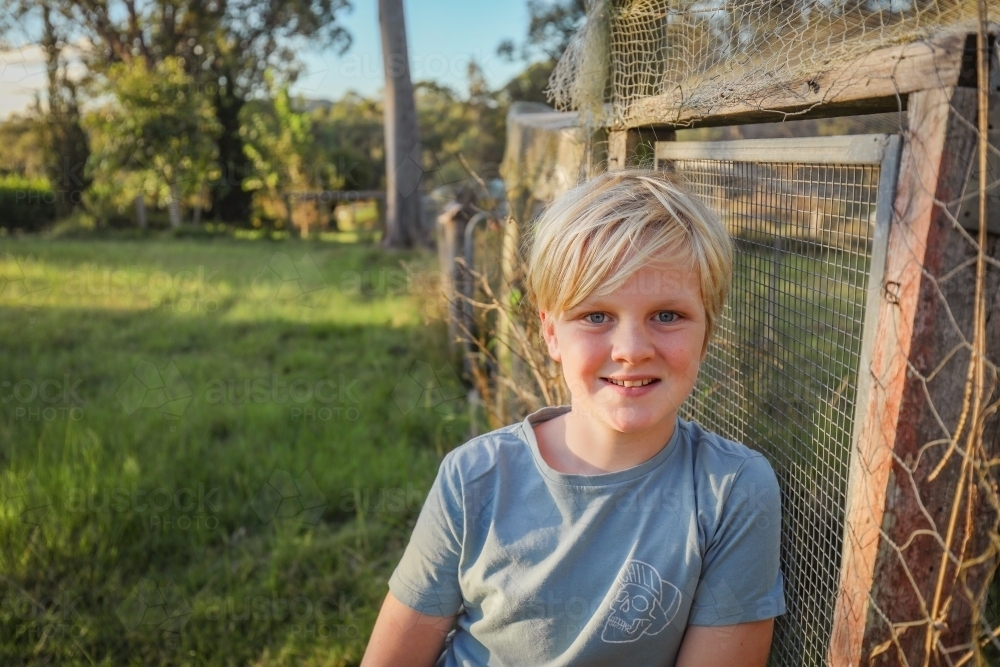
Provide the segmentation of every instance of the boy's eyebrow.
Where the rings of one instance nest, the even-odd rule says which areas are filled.
[[[567,310],[567,314],[598,308],[614,308],[618,302],[609,295],[596,297],[589,297],[576,306]],[[674,307],[691,303],[697,302],[698,299],[686,295],[682,297],[677,293],[669,293],[660,296],[654,303],[654,306]]]

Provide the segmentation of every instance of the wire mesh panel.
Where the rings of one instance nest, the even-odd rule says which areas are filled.
[[[771,662],[778,665],[825,665],[834,614],[841,562],[848,475],[863,346],[864,322],[876,235],[881,164],[888,148],[897,146],[884,135],[871,136],[722,142],[666,142],[657,144],[657,165],[676,171],[725,222],[737,245],[732,291],[710,352],[701,369],[698,384],[682,410],[684,418],[697,420],[711,430],[763,452],[771,462],[781,486],[783,511],[782,560],[787,611],[776,623]]]

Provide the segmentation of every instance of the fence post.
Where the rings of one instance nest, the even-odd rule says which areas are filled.
[[[993,515],[977,498],[974,481],[956,494],[964,456],[955,450],[934,477],[932,473],[947,453],[949,437],[959,429],[970,354],[965,342],[971,338],[975,268],[968,261],[976,251],[954,222],[975,148],[976,89],[947,87],[911,93],[908,100],[909,127],[902,153],[880,303],[866,315],[876,319],[869,363],[859,370],[858,436],[852,453],[844,536],[844,557],[829,655],[830,665],[904,664],[927,665],[929,640],[951,648],[970,641],[969,607],[954,565],[981,551],[986,534],[984,522]],[[950,545],[944,539],[955,504],[970,521],[960,521]],[[992,572],[989,563],[965,570],[968,582],[981,582]],[[942,589],[935,594],[942,562],[945,566]],[[934,599],[951,601],[934,612]]]
[[[461,348],[464,356],[464,347],[461,342],[463,335],[459,325],[464,319],[464,302],[458,295],[461,291],[464,279],[464,270],[456,264],[456,258],[464,256],[465,228],[470,216],[466,208],[460,204],[452,203],[437,218],[439,232],[438,245],[439,262],[442,278],[442,286],[448,306],[448,328],[449,346],[452,351]]]
[[[612,130],[608,132],[608,154],[607,167],[608,171],[618,171],[624,169],[626,165],[626,160],[628,152],[627,147],[628,134],[627,130]]]
[[[653,158],[656,141],[672,141],[676,139],[676,132],[669,128],[633,128],[629,129],[612,130],[608,132],[607,164],[608,171],[616,171],[637,166],[653,166],[645,163]]]

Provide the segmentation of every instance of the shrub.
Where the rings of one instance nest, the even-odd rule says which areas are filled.
[[[46,179],[29,178],[17,175],[0,176],[0,226],[9,230],[18,229],[28,231],[37,231],[51,224],[56,219],[56,198],[59,193],[55,192]]]

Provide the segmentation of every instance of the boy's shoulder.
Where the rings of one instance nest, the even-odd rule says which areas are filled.
[[[773,470],[763,454],[737,441],[726,438],[719,434],[705,428],[697,422],[680,419],[679,424],[684,431],[691,448],[692,456],[696,468],[709,475],[731,475],[753,473],[773,476]]]
[[[530,450],[523,431],[523,421],[511,424],[477,436],[453,449],[445,455],[442,461],[442,470],[460,478],[466,484],[471,483],[496,470],[498,462],[502,459],[506,463],[517,461],[520,456],[526,456],[525,463],[530,463]]]

